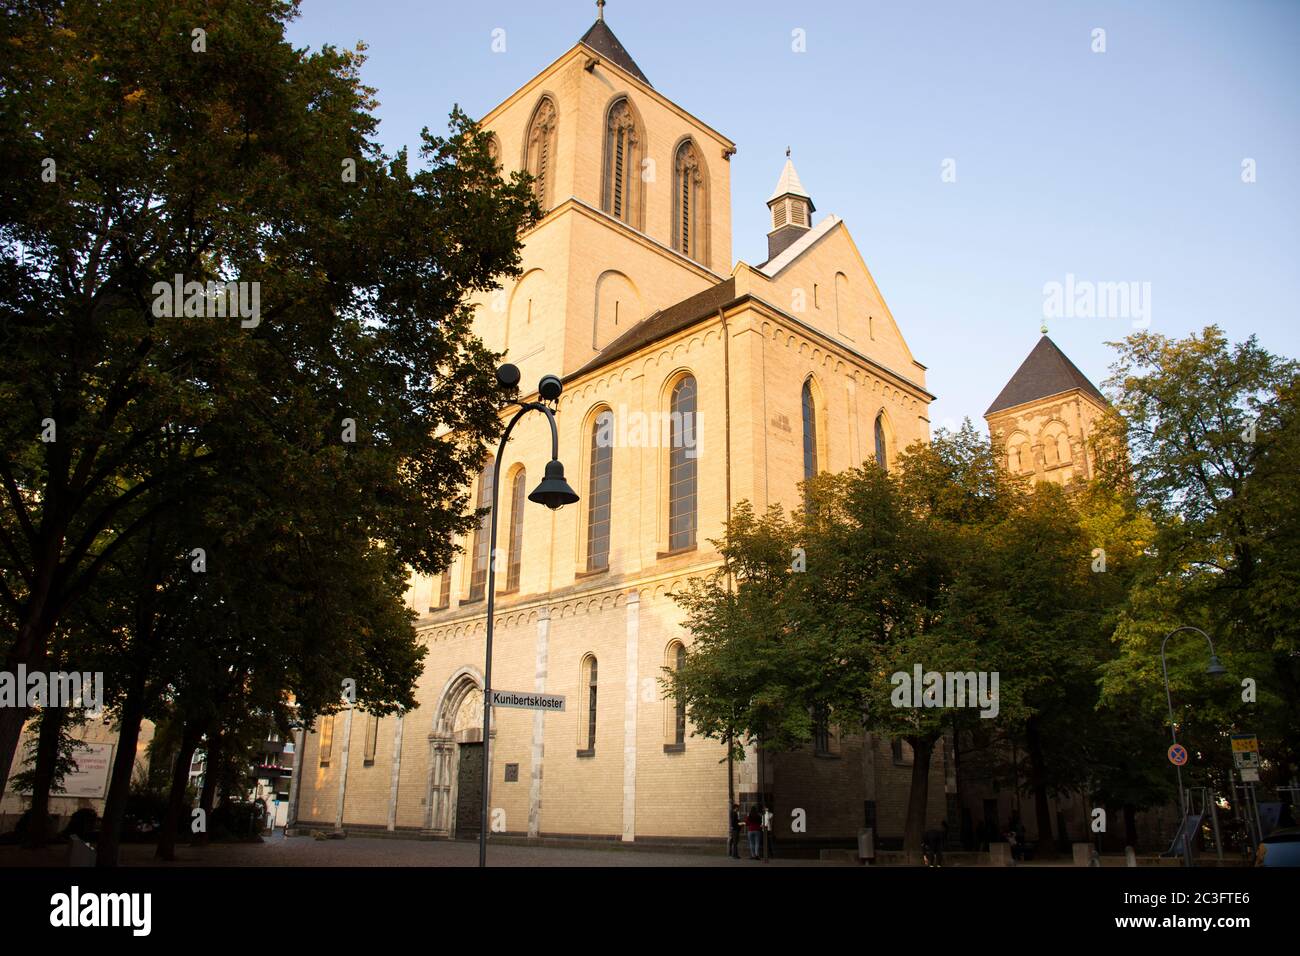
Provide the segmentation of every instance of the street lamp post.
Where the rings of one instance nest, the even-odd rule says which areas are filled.
[[[1213,676],[1219,676],[1227,672],[1215,653],[1212,641],[1204,631],[1192,626],[1181,626],[1170,632],[1161,644],[1161,659],[1169,713],[1172,744],[1177,745],[1176,728],[1165,651],[1168,640],[1180,631],[1194,631],[1204,637],[1210,649],[1210,661],[1206,673]],[[1192,866],[1189,835],[1186,831],[1187,817],[1187,802],[1181,779],[1181,766],[1175,763],[1182,815],[1179,831],[1182,835],[1184,861],[1186,866]]]
[[[543,480],[527,499],[555,510],[580,498],[565,480],[563,465],[558,459],[558,433],[553,410],[547,403],[556,403],[562,391],[562,382],[555,375],[545,375],[538,385],[539,401],[523,403],[505,428],[494,463],[488,556],[486,642],[484,681],[482,804],[480,827],[479,867],[485,867],[489,814],[491,767],[490,740],[492,661],[494,626],[496,551],[498,516],[499,476],[507,442],[516,423],[529,411],[540,411],[545,415],[550,425],[552,444],[551,460],[547,463]],[[520,380],[519,368],[506,363],[497,369],[497,379],[504,388],[514,388]]]

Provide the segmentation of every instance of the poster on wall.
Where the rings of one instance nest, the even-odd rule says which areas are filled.
[[[63,797],[101,799],[105,798],[115,744],[107,743],[93,743],[79,747],[74,751],[73,759],[77,768],[65,777],[63,783],[64,792],[56,794]]]

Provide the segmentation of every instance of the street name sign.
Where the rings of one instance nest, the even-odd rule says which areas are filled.
[[[491,695],[491,704],[496,707],[502,707],[524,709],[532,709],[556,712],[564,712],[566,699],[563,695],[546,694],[537,692],[523,692],[492,690]]]

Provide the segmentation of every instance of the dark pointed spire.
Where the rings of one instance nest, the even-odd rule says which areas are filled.
[[[1102,403],[1108,402],[1103,395],[1044,332],[1034,348],[985,413],[985,417],[1002,410],[1072,390],[1077,388]]]
[[[598,19],[578,41],[590,48],[601,57],[611,62],[648,85],[653,86],[604,21],[602,3],[598,3]]]

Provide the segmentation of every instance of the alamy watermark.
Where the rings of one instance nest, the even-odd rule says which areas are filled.
[[[1151,325],[1151,282],[1119,281],[1097,282],[1079,279],[1067,272],[1064,283],[1054,280],[1043,285],[1043,315],[1045,319],[1073,318],[1130,319],[1134,328],[1145,329]]]
[[[175,274],[172,284],[161,280],[153,285],[152,292],[155,297],[152,307],[154,317],[194,317],[211,318],[238,317],[242,328],[256,328],[260,323],[260,282],[233,281],[222,283],[211,281],[205,283],[194,280],[185,283],[183,275]]]
[[[620,405],[616,411],[607,410],[597,416],[595,442],[598,447],[605,448],[619,447],[682,448],[686,458],[697,458],[703,448],[703,417],[701,412],[671,412],[630,410],[627,405]]]
[[[15,672],[0,671],[0,707],[85,708],[91,716],[97,716],[103,711],[104,691],[104,676],[102,672],[28,671],[25,665],[19,664]]]
[[[921,664],[915,664],[912,673],[897,671],[889,678],[895,689],[891,693],[891,702],[894,707],[941,708],[977,707],[981,710],[980,718],[994,719],[999,713],[999,672],[923,672]]]

